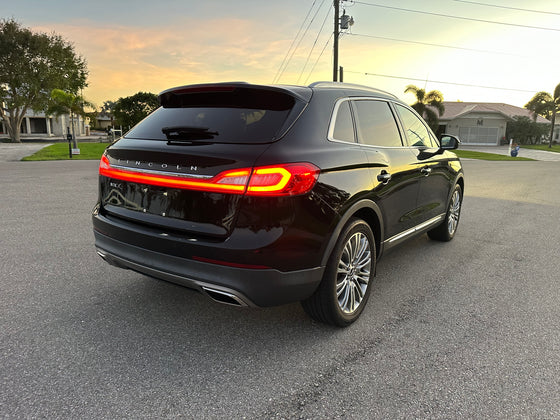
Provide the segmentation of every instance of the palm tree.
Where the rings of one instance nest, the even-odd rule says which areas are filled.
[[[549,148],[553,147],[552,146],[556,115],[560,110],[560,84],[558,84],[554,90],[554,94],[552,96],[550,93],[542,91],[537,93],[533,97],[524,107],[533,112],[535,121],[538,114],[551,121],[551,125],[549,141]]]
[[[421,89],[414,85],[408,85],[404,92],[406,93],[411,92],[416,96],[417,102],[412,105],[412,108],[416,110],[425,120],[433,131],[437,131],[439,123],[439,119],[443,114],[445,110],[443,103],[443,95],[440,91],[434,90],[426,93],[425,89]],[[433,108],[438,111],[436,113]]]
[[[84,111],[84,107],[94,107],[94,105],[86,100],[81,95],[77,95],[58,89],[53,89],[51,93],[51,102],[47,111],[47,113],[59,116],[63,114],[69,114],[71,122],[73,144],[76,149],[77,146],[74,127],[74,114],[84,117],[88,114]]]

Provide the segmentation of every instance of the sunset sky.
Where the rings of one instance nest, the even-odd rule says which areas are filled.
[[[0,0],[0,18],[13,18],[34,31],[55,32],[74,44],[76,51],[87,60],[90,74],[84,96],[99,106],[106,100],[114,100],[142,91],[157,93],[169,87],[194,83],[226,81],[245,81],[255,83],[307,84],[320,80],[332,80],[332,55],[333,9],[331,0],[208,0],[204,1],[180,0],[98,0],[93,2],[62,0]],[[339,64],[344,67],[344,81],[385,89],[412,104],[413,98],[403,92],[408,84],[440,90],[447,101],[503,102],[522,107],[538,90],[552,92],[560,80],[560,0],[485,0],[475,1],[453,0],[366,0],[342,2],[342,6],[356,23],[341,37]]]

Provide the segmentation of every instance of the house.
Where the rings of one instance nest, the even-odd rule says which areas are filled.
[[[439,123],[438,134],[445,133],[458,136],[462,143],[466,145],[500,145],[501,140],[506,141],[506,129],[508,121],[512,121],[513,117],[518,116],[525,116],[533,119],[533,113],[526,109],[502,103],[451,102],[443,102],[445,109],[444,115],[440,116]],[[550,122],[541,116],[537,116],[537,122],[550,124]]]
[[[95,126],[97,129],[106,130],[109,128],[113,127],[114,123],[113,120],[113,116],[107,113],[102,112],[97,115],[96,122],[96,126]]]
[[[46,116],[44,112],[35,112],[31,110],[26,113],[20,129],[22,139],[29,138],[54,137],[65,137],[72,122],[68,114],[58,116]],[[74,128],[76,136],[82,136],[86,135],[86,129],[87,123],[82,116],[74,115]],[[7,135],[8,131],[4,124],[0,119],[0,135]]]

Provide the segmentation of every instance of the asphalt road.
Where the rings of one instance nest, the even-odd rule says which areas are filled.
[[[266,309],[239,309],[215,304],[195,292],[109,266],[95,255],[89,214],[96,197],[96,161],[65,162],[8,162],[0,164],[0,418],[347,418],[352,419],[375,418],[560,418],[560,320],[559,263],[560,163],[548,162],[497,162],[465,161],[466,193],[459,233],[451,243],[441,244],[422,236],[382,257],[370,302],[359,321],[343,331],[310,321],[298,304]]]

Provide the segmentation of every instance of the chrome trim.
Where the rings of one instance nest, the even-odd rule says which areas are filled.
[[[398,129],[401,140],[402,146],[392,146],[372,145],[361,143],[356,136],[353,142],[341,140],[334,138],[334,127],[339,108],[343,102],[364,101],[369,101],[384,102],[388,104],[392,103],[390,99],[362,96],[356,97],[347,97],[338,99],[333,109],[327,134],[327,141],[346,144],[351,144],[374,149],[398,149],[400,150],[406,148],[411,149],[411,147],[403,143],[403,135],[397,122],[397,118],[393,115],[397,129]],[[356,128],[356,123],[353,117],[352,119],[354,128]],[[390,111],[394,114],[392,107]]]
[[[163,171],[151,170],[140,168],[123,166],[119,165],[112,165],[110,166],[117,169],[124,170],[130,172],[138,172],[159,175],[171,176],[189,178],[204,179],[208,179],[214,177],[211,175],[205,175],[185,173],[169,172]]]
[[[202,286],[202,290],[213,300],[221,304],[246,307],[249,305],[236,295],[236,294],[210,287]],[[227,300],[219,298],[222,296],[227,299],[231,299],[233,302],[228,302]]]
[[[328,130],[327,135],[327,140],[340,143],[349,144],[353,144],[358,145],[355,137],[353,142],[335,139],[333,136],[334,132],[334,127],[339,109],[342,103],[351,100],[348,98],[341,98],[336,102],[332,112]],[[353,125],[354,128],[354,122]]]
[[[397,241],[417,232],[444,219],[445,217],[445,213],[443,213],[427,221],[407,230],[396,235],[383,242],[390,244],[393,242]]]

